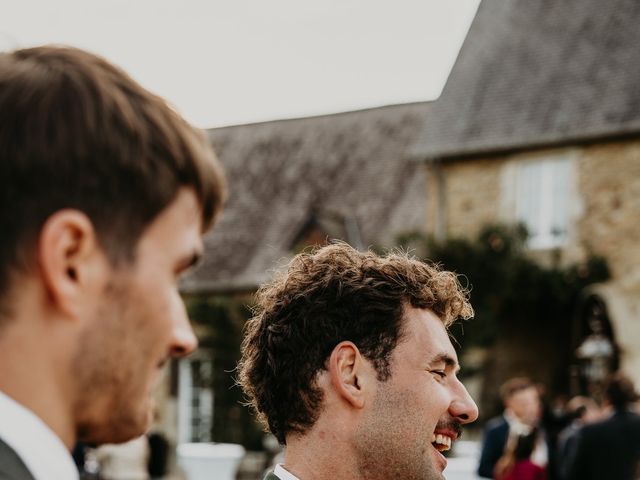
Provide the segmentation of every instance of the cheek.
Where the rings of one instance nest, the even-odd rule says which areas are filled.
[[[406,417],[411,421],[420,423],[413,428],[420,428],[433,429],[438,422],[448,409],[449,401],[449,394],[443,386],[429,380],[426,380],[422,385],[416,384],[413,388],[406,390],[404,396],[406,400],[404,407]]]
[[[453,395],[450,389],[445,385],[433,380],[423,391],[421,396],[423,409],[425,415],[434,426],[447,415],[452,401]]]
[[[155,280],[144,284],[138,293],[137,300],[139,313],[150,330],[164,326],[175,312],[175,305],[176,301],[175,296],[179,296],[176,289],[167,282],[156,278]]]

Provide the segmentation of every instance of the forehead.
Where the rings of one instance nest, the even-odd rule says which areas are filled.
[[[534,385],[529,387],[519,390],[513,393],[508,399],[513,403],[525,403],[533,401],[537,401],[539,398],[538,392]]]
[[[448,333],[443,323],[437,315],[428,309],[415,308],[410,306],[405,306],[404,317],[404,334],[402,342],[398,344],[397,350],[399,354],[404,354],[415,357],[417,361],[424,360],[429,361],[433,361],[439,358],[448,358],[458,364],[457,354],[452,344]]]

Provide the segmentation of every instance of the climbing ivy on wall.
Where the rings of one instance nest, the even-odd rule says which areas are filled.
[[[527,231],[522,225],[515,226],[496,224],[484,226],[475,238],[449,238],[439,241],[420,233],[409,233],[399,237],[398,243],[421,257],[439,263],[445,268],[459,273],[462,284],[469,288],[475,315],[474,320],[454,326],[454,334],[462,346],[491,346],[500,334],[506,330],[534,325],[568,335],[577,299],[583,289],[591,283],[605,281],[610,275],[605,258],[592,255],[580,264],[561,265],[559,261],[552,261],[550,267],[534,261],[526,249]]]

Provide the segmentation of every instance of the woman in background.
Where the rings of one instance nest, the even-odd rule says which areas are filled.
[[[494,478],[497,480],[547,480],[546,470],[532,462],[530,458],[535,446],[538,433],[537,429],[533,429],[530,433],[513,437],[506,449],[505,453],[497,463],[494,472]]]

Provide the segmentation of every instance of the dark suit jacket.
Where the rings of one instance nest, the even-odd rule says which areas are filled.
[[[630,412],[618,411],[609,419],[590,425],[584,426],[578,435],[575,454],[567,475],[568,480],[587,480],[596,479],[629,480],[636,479],[640,472],[640,416]]]
[[[34,478],[18,455],[4,442],[0,438],[0,480],[34,480]]]
[[[509,426],[505,418],[501,416],[493,419],[489,421],[485,428],[483,437],[482,448],[478,470],[478,475],[482,477],[493,478],[493,471],[497,462],[502,455],[508,438],[509,430]]]
[[[280,480],[278,476],[276,476],[273,472],[269,472],[265,477],[264,480]]]

